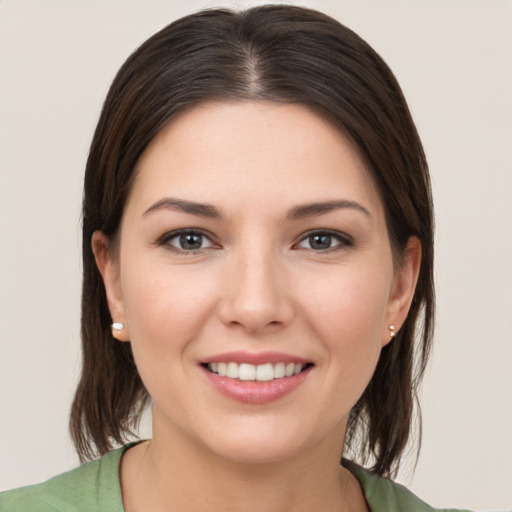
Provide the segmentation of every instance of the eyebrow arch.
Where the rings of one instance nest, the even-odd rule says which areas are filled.
[[[363,213],[370,218],[371,216],[370,212],[363,206],[355,201],[345,200],[336,200],[338,201],[315,202],[297,206],[290,210],[287,216],[289,219],[298,220],[309,217],[325,214],[338,209],[354,209]]]
[[[143,213],[142,218],[157,210],[168,209],[176,210],[191,214],[209,218],[218,219],[222,218],[222,215],[218,209],[211,205],[184,200],[166,197],[156,202]]]
[[[305,218],[328,213],[334,210],[347,208],[359,211],[370,217],[372,216],[367,209],[355,201],[345,200],[340,200],[336,201],[316,202],[297,206],[293,208],[288,212],[287,217],[292,220],[299,220]],[[146,216],[155,211],[166,209],[178,210],[183,212],[208,218],[221,219],[222,215],[220,211],[212,205],[179,199],[166,197],[156,202],[145,211],[142,216]]]

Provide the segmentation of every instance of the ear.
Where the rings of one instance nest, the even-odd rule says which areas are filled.
[[[383,346],[390,342],[405,321],[413,299],[420,270],[421,256],[421,241],[416,237],[410,237],[404,252],[402,265],[396,269],[388,305],[387,321],[384,327]],[[391,325],[395,329],[390,329]]]
[[[124,304],[121,291],[119,266],[110,249],[111,242],[105,234],[100,231],[94,231],[91,241],[92,249],[98,269],[102,277],[106,292],[107,301],[109,309],[113,322],[122,323],[123,329],[113,329],[113,336],[120,341],[129,341],[129,335]]]

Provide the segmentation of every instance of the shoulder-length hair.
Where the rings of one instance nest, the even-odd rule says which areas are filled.
[[[374,376],[350,414],[345,448],[380,475],[392,475],[409,440],[416,417],[417,390],[429,356],[434,318],[433,256],[433,214],[428,169],[422,145],[405,100],[394,75],[376,52],[358,35],[330,17],[310,9],[281,5],[268,5],[237,12],[221,9],[202,11],[177,20],[151,37],[127,59],[112,83],[95,132],[86,168],[83,207],[82,373],[71,410],[70,430],[81,461],[100,455],[125,442],[137,426],[145,406],[150,399],[135,366],[129,343],[117,343],[112,337],[104,286],[92,253],[91,236],[98,229],[115,241],[138,159],[155,135],[178,114],[204,101],[267,100],[305,105],[334,125],[354,143],[377,185],[385,207],[387,226],[395,263],[399,264],[409,237],[416,236],[421,242],[422,252],[419,278],[408,317],[393,341],[383,348]]]

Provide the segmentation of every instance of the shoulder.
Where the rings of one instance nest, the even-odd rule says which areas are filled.
[[[90,512],[107,510],[111,512],[123,512],[119,475],[119,462],[127,446],[108,453],[100,459],[83,464],[77,468],[52,478],[45,482],[0,493],[0,511],[5,512],[78,512],[84,510]]]
[[[469,511],[450,509],[437,509],[430,506],[415,495],[405,487],[388,479],[379,476],[372,473],[349,461],[344,460],[343,463],[354,475],[359,480],[367,501],[372,511],[377,511],[384,510],[392,512],[469,512]]]

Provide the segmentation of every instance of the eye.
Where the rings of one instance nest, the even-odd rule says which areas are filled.
[[[315,231],[308,234],[298,243],[298,247],[304,249],[310,249],[316,251],[326,251],[341,248],[352,245],[351,241],[348,237],[338,233],[326,231]]]
[[[181,230],[165,235],[159,242],[160,245],[169,245],[174,249],[184,252],[194,252],[209,248],[213,246],[212,241],[205,234],[200,231],[190,230]]]

